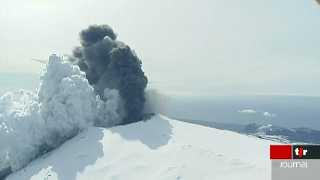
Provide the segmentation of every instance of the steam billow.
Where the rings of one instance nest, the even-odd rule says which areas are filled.
[[[0,179],[12,172],[20,169],[34,159],[47,152],[57,147],[80,132],[91,126],[96,126],[107,127],[134,122],[141,119],[145,100],[144,93],[147,84],[147,80],[141,68],[141,62],[130,47],[121,42],[116,40],[116,36],[112,29],[106,25],[101,26],[91,26],[80,33],[81,41],[81,47],[75,48],[72,56],[66,60],[56,55],[51,55],[47,65],[41,77],[41,82],[36,93],[23,90],[16,92],[9,92],[0,97]]]
[[[118,90],[123,103],[123,108],[124,118],[122,122],[124,124],[137,121],[142,119],[145,100],[144,93],[147,83],[147,79],[142,70],[140,60],[131,48],[122,42],[117,41],[117,37],[113,30],[107,25],[95,25],[83,30],[80,34],[81,46],[74,49],[73,54],[74,58],[72,58],[79,66],[82,71],[84,71],[89,82],[94,88],[95,92],[102,97],[106,88]]]

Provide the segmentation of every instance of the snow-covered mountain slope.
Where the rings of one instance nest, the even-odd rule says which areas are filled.
[[[29,179],[36,180],[91,180],[95,179],[102,180],[192,180],[225,180],[239,179],[254,180],[269,180],[270,176],[269,145],[271,141],[264,140],[227,131],[210,128],[170,119],[160,115],[157,115],[150,120],[136,123],[124,126],[120,126],[107,129],[92,127],[67,142],[57,149],[46,155],[34,161],[25,168],[7,177],[7,180],[25,180]]]

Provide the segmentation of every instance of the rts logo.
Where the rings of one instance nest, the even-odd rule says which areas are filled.
[[[306,156],[306,155],[308,151],[309,150],[302,148],[304,147],[299,147],[295,148],[294,152],[295,150],[295,155],[299,157],[300,158],[304,157],[302,156]]]

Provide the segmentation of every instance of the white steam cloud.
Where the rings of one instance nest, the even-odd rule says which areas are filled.
[[[0,174],[5,169],[10,169],[10,171],[14,171],[23,167],[33,159],[42,154],[56,147],[82,130],[93,125],[106,127],[120,124],[123,118],[123,103],[117,89],[105,89],[102,97],[96,96],[93,88],[89,83],[84,72],[80,71],[79,67],[68,62],[63,61],[59,56],[51,55],[46,70],[41,78],[41,83],[37,94],[22,90],[18,92],[14,92],[7,93],[0,98]]]

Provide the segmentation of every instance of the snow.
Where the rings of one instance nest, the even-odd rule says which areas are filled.
[[[87,180],[92,179],[117,180],[121,180],[125,179],[129,180],[151,179],[164,180],[193,180],[197,179],[206,180],[211,180],[215,179],[224,180],[242,179],[251,180],[266,180],[270,179],[270,174],[269,145],[271,141],[264,140],[227,131],[210,128],[170,119],[161,115],[156,115],[150,120],[127,125],[108,128],[104,128],[90,127],[52,152],[34,161],[25,168],[9,176],[6,180],[19,180],[23,179],[40,180],[46,179],[49,180]]]
[[[94,89],[88,82],[84,73],[80,71],[79,67],[65,61],[56,55],[50,56],[48,64],[41,78],[41,82],[37,94],[22,90],[15,92],[9,92],[0,97],[0,179],[2,170],[9,168],[13,171],[18,170],[40,155],[58,146],[81,131],[93,125],[99,125],[105,127],[112,126],[121,123],[121,100],[117,90],[107,89],[104,90],[104,97],[101,98],[95,95]]]

